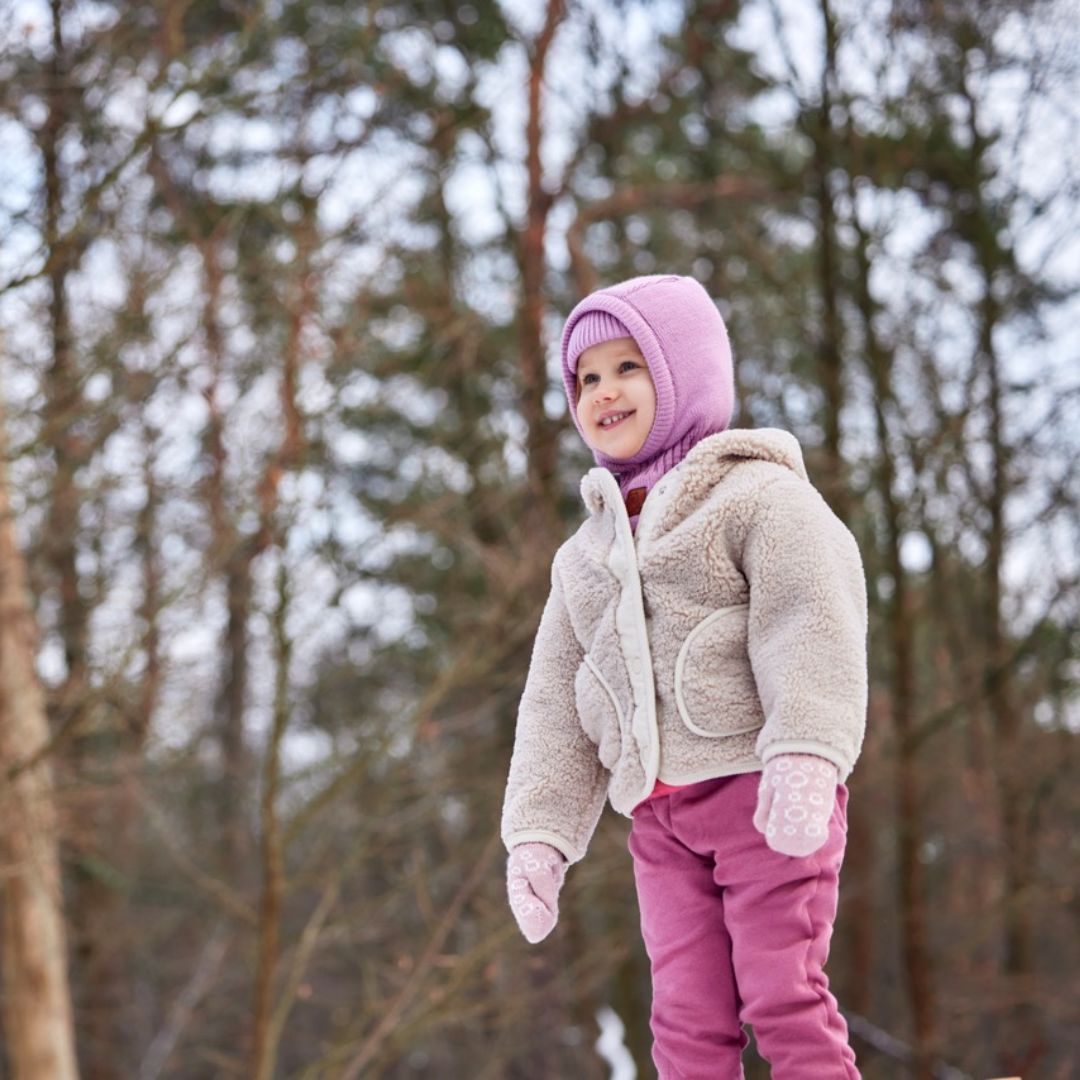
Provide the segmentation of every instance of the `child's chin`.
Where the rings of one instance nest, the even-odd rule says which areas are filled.
[[[618,462],[628,461],[638,453],[644,443],[629,448],[625,445],[615,447],[600,445],[598,446],[592,443],[588,443],[590,449],[603,453],[606,457]]]

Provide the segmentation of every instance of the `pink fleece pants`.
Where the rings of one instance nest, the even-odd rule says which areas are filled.
[[[748,1041],[741,1024],[752,1025],[760,1054],[770,1063],[773,1080],[859,1080],[846,1029],[824,972],[837,903],[838,879],[846,838],[847,787],[840,785],[826,845],[811,857],[795,858],[774,853],[752,824],[760,772],[705,781],[647,800],[634,809],[630,839],[644,940],[651,961],[653,1057],[661,1080],[738,1080],[744,1076],[740,1057]]]

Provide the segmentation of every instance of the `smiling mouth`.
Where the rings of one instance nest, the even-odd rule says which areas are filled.
[[[608,431],[618,426],[633,415],[633,411],[626,412],[615,414],[600,421],[597,426],[604,431]]]

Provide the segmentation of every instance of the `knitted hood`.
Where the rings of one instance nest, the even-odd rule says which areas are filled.
[[[693,278],[670,275],[638,277],[590,294],[572,310],[562,334],[562,363],[564,384],[573,420],[583,438],[584,433],[576,415],[576,356],[571,356],[568,346],[576,324],[588,312],[604,312],[617,318],[632,335],[648,365],[656,391],[656,417],[645,443],[631,459],[616,459],[594,449],[596,463],[620,476],[643,473],[661,459],[680,460],[689,448],[708,435],[725,430],[730,422],[735,398],[731,351],[725,324],[706,290]]]

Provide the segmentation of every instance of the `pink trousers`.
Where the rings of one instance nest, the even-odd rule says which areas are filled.
[[[824,972],[837,903],[838,877],[845,845],[847,788],[840,785],[826,845],[812,856],[796,858],[774,853],[752,824],[760,772],[705,781],[647,800],[634,809],[630,840],[644,940],[651,963],[653,1056],[661,1080],[736,1080],[743,1077],[741,1055],[748,1042],[742,1023],[752,1026],[759,1052],[770,1063],[773,1080],[859,1080],[845,1025]]]

